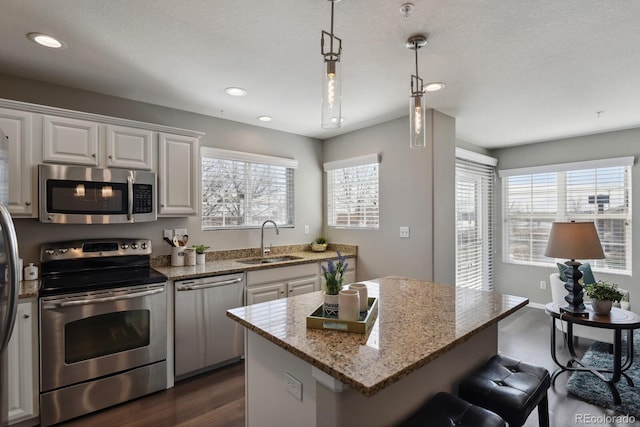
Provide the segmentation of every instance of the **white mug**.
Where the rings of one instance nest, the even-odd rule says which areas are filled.
[[[366,312],[368,309],[368,292],[366,284],[362,283],[354,283],[349,285],[349,289],[356,290],[359,294],[359,298],[360,302],[359,307],[360,312]]]
[[[348,289],[340,291],[338,299],[338,317],[340,320],[355,321],[359,320],[359,295],[358,291]]]

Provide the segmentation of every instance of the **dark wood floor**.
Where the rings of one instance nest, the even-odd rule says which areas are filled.
[[[64,424],[65,427],[89,426],[94,427],[146,427],[183,426],[232,427],[244,425],[244,366],[241,362],[194,378],[178,382],[174,388],[83,417]],[[546,367],[551,373],[555,368],[549,353],[549,334],[550,320],[543,310],[531,308],[524,308],[501,322],[499,326],[499,350],[504,354]],[[574,414],[607,415],[614,415],[614,412],[588,404],[567,394],[564,385],[567,379],[567,374],[562,374],[558,379],[556,387],[551,389],[549,395],[550,417],[551,427],[562,427],[577,426]],[[537,427],[539,421],[535,410],[523,427]],[[583,352],[591,343],[587,340],[582,340],[577,346]],[[614,427],[628,427],[630,424],[590,424]],[[560,342],[558,353],[567,353]]]

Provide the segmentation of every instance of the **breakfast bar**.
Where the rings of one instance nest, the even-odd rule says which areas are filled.
[[[394,276],[365,282],[370,296],[378,299],[378,315],[370,331],[366,334],[307,328],[306,318],[323,303],[321,291],[229,310],[227,315],[245,327],[246,426],[350,426],[354,425],[385,426],[396,424],[404,419],[437,391],[455,392],[458,380],[497,353],[497,322],[529,303],[525,298]]]

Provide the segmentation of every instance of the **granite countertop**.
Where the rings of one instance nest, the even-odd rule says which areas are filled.
[[[529,303],[526,298],[481,291],[393,276],[362,282],[367,284],[369,296],[379,297],[378,316],[369,334],[362,334],[306,328],[306,317],[322,304],[323,296],[321,291],[228,310],[227,315],[244,326],[363,394],[371,396],[426,364]]]
[[[214,275],[227,274],[256,270],[319,262],[325,260],[337,258],[337,250],[340,250],[341,254],[348,257],[355,257],[357,253],[357,246],[343,245],[331,247],[325,252],[315,252],[303,250],[301,245],[288,249],[273,250],[266,258],[286,255],[299,257],[299,259],[263,264],[244,264],[237,260],[257,257],[254,250],[208,252],[206,264],[192,266],[174,267],[167,265],[153,265],[154,269],[173,280],[183,280]]]
[[[19,291],[19,299],[36,298],[38,295],[38,293],[40,282],[39,280],[24,280],[26,281],[21,281]]]

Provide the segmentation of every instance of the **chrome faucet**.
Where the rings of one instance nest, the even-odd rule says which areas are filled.
[[[261,245],[260,243],[261,249],[261,257],[265,257],[271,250],[269,247],[269,249],[265,249],[264,244],[264,230],[265,226],[267,223],[271,223],[275,226],[276,234],[279,235],[279,230],[277,224],[272,220],[267,220],[263,222],[261,229]]]

